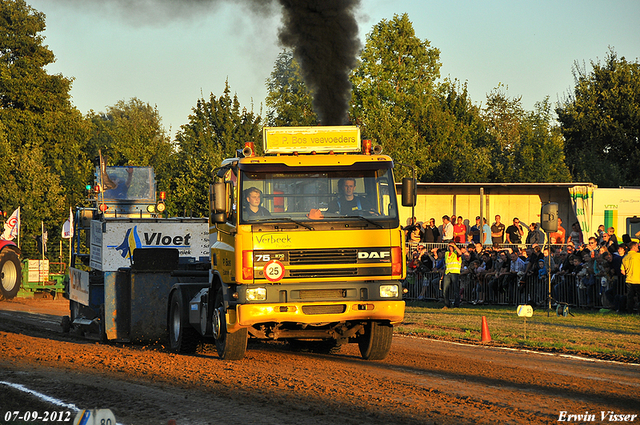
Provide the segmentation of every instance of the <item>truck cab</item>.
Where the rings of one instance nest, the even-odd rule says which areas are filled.
[[[390,349],[394,324],[401,322],[404,315],[401,280],[405,274],[404,247],[396,201],[392,159],[367,144],[362,146],[358,127],[291,127],[264,129],[265,155],[256,157],[252,146],[247,146],[238,157],[225,160],[217,170],[210,191],[210,210],[211,281],[209,289],[193,299],[189,310],[194,326],[200,317],[208,317],[211,323],[210,329],[220,356],[229,359],[243,357],[248,337],[266,340],[285,340],[295,347],[333,353],[346,343],[357,343],[363,358],[373,360],[385,358]],[[200,334],[206,336],[207,326],[199,326]],[[170,337],[175,347],[179,341]]]

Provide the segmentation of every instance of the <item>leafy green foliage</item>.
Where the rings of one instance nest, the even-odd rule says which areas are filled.
[[[616,53],[611,48],[603,62],[591,62],[592,71],[587,73],[586,68],[575,64],[574,69],[575,89],[556,110],[566,142],[566,150],[567,162],[575,179],[581,181],[590,181],[604,187],[615,187],[623,185],[640,185],[640,176],[637,171],[640,155],[640,62],[628,62],[624,57],[618,58]]]
[[[438,132],[431,125],[437,123],[441,112],[435,94],[434,82],[439,76],[440,63],[438,50],[430,47],[430,43],[417,38],[407,15],[403,14],[389,21],[383,20],[373,28],[362,51],[360,64],[352,75],[353,93],[351,112],[352,123],[362,126],[364,137],[382,145],[387,153],[397,162],[418,167],[418,177],[428,174],[435,166],[442,146],[428,138]],[[397,174],[398,178],[411,174],[411,170],[401,168]]]
[[[448,80],[438,84],[439,70],[439,51],[416,37],[408,17],[396,15],[391,21],[384,20],[375,26],[362,53],[360,66],[353,74],[354,95],[351,115],[354,121],[363,127],[364,136],[383,144],[385,151],[397,162],[416,167],[418,179],[424,182],[517,182],[567,181],[570,177],[564,162],[563,141],[557,129],[553,127],[548,98],[538,104],[534,112],[524,112],[519,99],[510,99],[498,89],[488,96],[486,106],[482,111],[470,101],[466,84]],[[396,177],[410,175],[408,169],[396,169]]]
[[[480,109],[472,103],[468,93],[466,84],[462,85],[458,82],[447,80],[439,86],[438,97],[441,109],[440,128],[441,137],[445,138],[444,146],[445,152],[438,160],[437,164],[430,176],[425,176],[429,181],[442,182],[483,182],[490,181],[493,160],[490,148],[490,138],[487,132],[486,124],[482,118]]]
[[[374,26],[362,53],[360,65],[353,74],[353,102],[351,113],[353,121],[362,126],[364,136],[382,144],[385,150],[396,162],[415,167],[418,179],[424,182],[485,181],[491,170],[491,161],[485,128],[479,109],[472,104],[465,85],[449,80],[437,85],[440,66],[438,49],[430,47],[430,43],[417,38],[408,17],[405,13],[389,21],[385,20]],[[406,167],[396,167],[397,178],[411,175],[411,171]]]
[[[136,166],[153,166],[156,173],[159,191],[169,189],[170,184],[174,151],[173,146],[161,123],[161,118],[156,108],[136,98],[132,98],[127,102],[121,100],[113,106],[108,107],[106,112],[96,113],[92,111],[87,115],[87,119],[92,125],[92,136],[87,149],[89,157],[95,160],[93,165],[97,165],[96,159],[99,149],[108,160],[108,165],[115,166],[131,165]]]
[[[536,104],[536,110],[527,112],[522,108],[520,96],[511,100],[498,86],[487,97],[487,104],[483,111],[484,118],[487,125],[487,130],[491,137],[491,155],[494,164],[491,179],[497,182],[551,182],[570,181],[571,177],[564,161],[564,143],[557,127],[552,126],[551,107],[548,98]]]
[[[91,157],[97,157],[99,148],[110,160],[110,165],[133,165],[142,166],[157,165],[163,163],[171,153],[171,144],[161,123],[161,118],[157,109],[135,97],[126,102],[122,100],[112,106],[108,107],[106,112],[97,114],[92,111],[86,116],[94,124],[93,135],[89,147],[89,153]]]
[[[312,100],[311,95],[302,78],[300,67],[290,51],[284,51],[279,54],[270,77],[267,81],[268,93],[265,102],[267,107],[266,122],[268,126],[305,126],[318,125],[318,118],[312,107]]]
[[[253,142],[255,147],[259,147],[261,140],[261,118],[241,107],[236,96],[231,97],[228,82],[226,82],[223,96],[217,97],[211,94],[209,100],[199,99],[189,118],[189,122],[181,127],[181,131],[176,135],[177,149],[173,170],[174,174],[171,190],[173,201],[167,205],[170,214],[183,214],[197,216],[208,216],[208,190],[214,168],[218,167],[223,159],[236,156],[236,149],[242,149],[245,142]]]
[[[0,118],[4,134],[0,141],[4,164],[2,177],[3,189],[0,193],[0,204],[4,210],[11,211],[21,205],[22,219],[22,232],[21,243],[26,257],[38,258],[35,246],[29,242],[40,233],[42,220],[49,230],[50,238],[49,246],[56,246],[59,239],[59,230],[68,212],[67,207],[76,203],[82,194],[80,187],[89,168],[85,153],[87,127],[80,113],[71,105],[69,92],[72,80],[59,75],[49,75],[43,68],[54,61],[54,54],[43,44],[43,37],[38,34],[45,29],[44,15],[28,6],[24,0],[8,0],[0,3]]]

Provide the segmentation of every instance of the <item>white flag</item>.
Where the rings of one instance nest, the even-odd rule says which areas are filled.
[[[71,206],[70,208],[70,212],[68,220],[63,224],[62,233],[62,238],[68,239],[73,238],[74,234],[74,230],[73,217]]]
[[[2,235],[2,239],[9,240],[13,240],[19,234],[20,224],[20,207],[18,207],[6,221],[4,227],[4,231]]]

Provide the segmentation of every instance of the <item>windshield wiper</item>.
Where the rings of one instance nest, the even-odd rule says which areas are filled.
[[[297,220],[295,220],[289,217],[279,217],[275,218],[276,217],[272,218],[260,219],[261,220],[254,222],[249,223],[252,224],[259,224],[275,222],[284,221],[294,223],[301,226],[306,228],[309,230],[315,230],[313,227],[302,222]]]
[[[363,216],[359,215],[357,216],[342,216],[345,218],[357,218],[361,220],[365,221],[378,227],[378,228],[382,228],[385,227],[378,223]]]

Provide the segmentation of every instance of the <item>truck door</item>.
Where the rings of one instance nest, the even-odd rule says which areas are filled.
[[[216,225],[218,232],[216,247],[217,267],[225,283],[230,283],[235,281],[235,238],[237,218],[238,195],[237,190],[237,169],[228,169],[225,175],[225,183],[229,196],[227,201],[229,204],[227,218],[225,223],[219,223]]]

